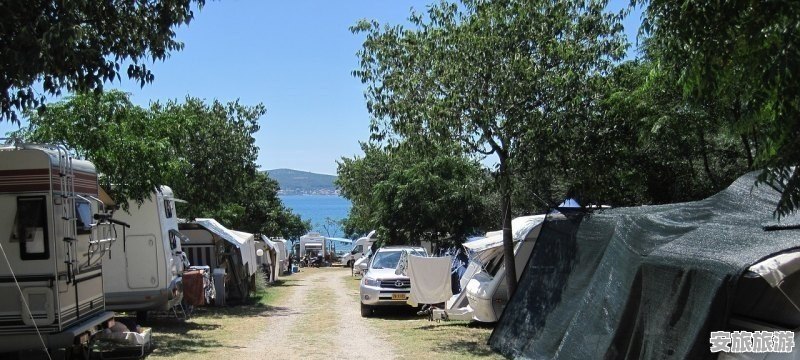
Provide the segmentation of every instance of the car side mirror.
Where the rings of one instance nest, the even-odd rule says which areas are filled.
[[[367,270],[368,268],[368,264],[367,262],[363,262],[358,265],[359,269],[363,272]]]

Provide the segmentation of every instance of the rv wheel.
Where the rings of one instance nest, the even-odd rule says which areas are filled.
[[[361,316],[364,317],[368,317],[372,316],[373,312],[373,308],[370,306],[362,303],[360,304]]]
[[[354,265],[354,260],[349,260],[347,264],[348,267],[352,269]]]

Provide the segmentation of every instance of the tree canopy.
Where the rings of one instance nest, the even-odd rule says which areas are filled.
[[[768,1],[748,0],[742,1],[664,0],[636,1],[647,6],[642,30],[647,36],[648,49],[658,51],[651,59],[678,77],[687,98],[693,101],[725,100],[728,116],[724,120],[751,150],[756,168],[766,169],[759,180],[784,191],[777,213],[782,216],[797,209],[800,204],[800,141],[800,25],[800,3],[793,1]]]
[[[175,40],[174,27],[189,23],[194,17],[193,7],[201,8],[206,0],[151,0],[129,1],[123,0],[89,1],[11,0],[0,2],[0,58],[4,59],[0,65],[0,120],[18,121],[17,111],[33,108],[43,104],[46,95],[61,95],[63,88],[72,93],[103,89],[103,83],[119,79],[122,73],[144,85],[154,80],[154,75],[143,62],[166,59],[172,51],[182,50],[183,44]]]
[[[512,181],[524,147],[524,156],[536,158],[548,155],[559,145],[558,135],[567,129],[575,116],[586,113],[594,104],[592,77],[609,73],[613,63],[623,55],[626,46],[620,22],[622,14],[605,13],[607,1],[493,1],[463,0],[461,4],[442,2],[430,6],[425,14],[414,13],[410,16],[411,30],[400,26],[382,26],[376,22],[362,21],[351,29],[357,33],[367,33],[360,53],[360,69],[353,72],[366,84],[367,106],[374,119],[372,125],[374,140],[384,141],[429,136],[456,140],[475,155],[495,155],[498,161],[497,178],[501,199],[507,277],[511,291],[516,288],[511,233],[511,205]]]
[[[310,225],[286,208],[277,197],[278,183],[257,170],[255,162],[258,149],[252,135],[259,130],[258,121],[266,112],[263,105],[247,106],[234,102],[224,104],[215,100],[209,104],[200,99],[188,97],[182,102],[152,103],[148,109],[132,104],[125,93],[112,91],[107,93],[86,93],[73,96],[49,106],[45,110],[29,112],[29,128],[17,133],[31,142],[64,143],[75,149],[78,155],[92,161],[98,169],[101,184],[124,209],[137,204],[128,204],[128,199],[140,202],[150,196],[158,185],[169,185],[178,197],[188,202],[179,206],[179,215],[186,218],[213,217],[229,226],[246,231],[263,233],[270,236],[298,237],[308,231]]]
[[[362,143],[363,157],[343,158],[338,164],[338,177],[336,183],[342,195],[352,201],[351,213],[345,222],[346,234],[350,236],[366,233],[375,228],[386,244],[419,244],[423,239],[441,245],[461,244],[465,238],[490,225],[486,220],[491,219],[485,198],[485,185],[488,175],[477,161],[469,159],[456,148],[437,147],[433,150],[401,144],[383,147],[372,144]]]

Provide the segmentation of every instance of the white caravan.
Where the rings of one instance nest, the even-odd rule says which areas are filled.
[[[108,321],[113,319],[113,312],[106,311],[101,264],[115,240],[115,229],[109,218],[102,214],[104,205],[98,198],[98,179],[94,165],[87,161],[73,159],[65,148],[56,146],[15,144],[11,145],[0,145],[0,256],[0,308],[0,353],[46,348],[53,352],[87,344],[92,335],[108,325]]]
[[[324,256],[327,252],[326,245],[326,240],[324,236],[317,232],[309,232],[309,233],[300,237],[299,244],[299,255],[301,259],[307,256],[312,257],[320,254]]]
[[[257,265],[255,243],[253,234],[232,231],[226,228],[213,219],[197,219],[193,222],[183,223],[178,224],[179,230],[185,237],[181,239],[181,245],[186,253],[190,263],[195,266],[209,266],[214,274],[224,273],[224,291],[215,285],[218,301],[224,303],[228,300],[245,300],[249,294],[254,288]]]
[[[466,250],[472,254],[467,268],[461,279],[461,293],[454,295],[446,304],[445,309],[433,309],[430,319],[439,320],[473,320],[483,322],[496,322],[499,318],[509,299],[504,268],[502,231],[495,231],[486,234],[486,238],[463,244]],[[514,242],[515,266],[518,280],[531,254],[541,229],[545,215],[519,217],[512,220],[512,229]]]
[[[121,243],[103,263],[103,276],[106,298],[107,309],[121,311],[136,311],[140,320],[144,319],[148,310],[167,311],[181,304],[183,293],[181,279],[184,269],[184,256],[182,252],[180,239],[183,235],[179,233],[173,193],[169,187],[163,185],[139,206],[135,201],[130,201],[129,211],[119,210],[114,212],[114,218],[130,224],[130,228],[123,232],[124,236]],[[174,313],[181,316],[182,312],[176,311]]]
[[[353,268],[355,261],[366,255],[369,251],[373,243],[377,240],[376,235],[376,231],[372,230],[367,236],[359,238],[353,243],[353,247],[349,254],[342,257],[341,263],[346,264],[347,267]]]

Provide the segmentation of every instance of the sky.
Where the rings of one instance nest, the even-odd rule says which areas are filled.
[[[363,35],[353,35],[348,28],[362,18],[373,19],[383,24],[405,24],[411,9],[424,10],[426,5],[437,0],[295,0],[291,1],[224,0],[207,2],[189,25],[178,28],[176,38],[185,44],[185,48],[163,61],[148,65],[155,73],[155,81],[143,87],[126,79],[105,85],[106,89],[120,89],[130,93],[133,102],[143,106],[154,100],[183,99],[188,95],[208,100],[217,99],[224,102],[237,100],[244,105],[265,104],[268,113],[259,120],[261,129],[255,136],[259,152],[258,163],[263,170],[285,168],[335,175],[337,159],[362,154],[358,143],[369,138],[369,117],[363,96],[364,86],[350,73],[358,67],[357,51],[362,47]],[[629,38],[634,41],[641,17],[638,11],[629,16],[624,23]],[[630,0],[612,0],[609,9],[619,9],[628,4]],[[0,122],[0,134],[16,129],[16,125]]]

